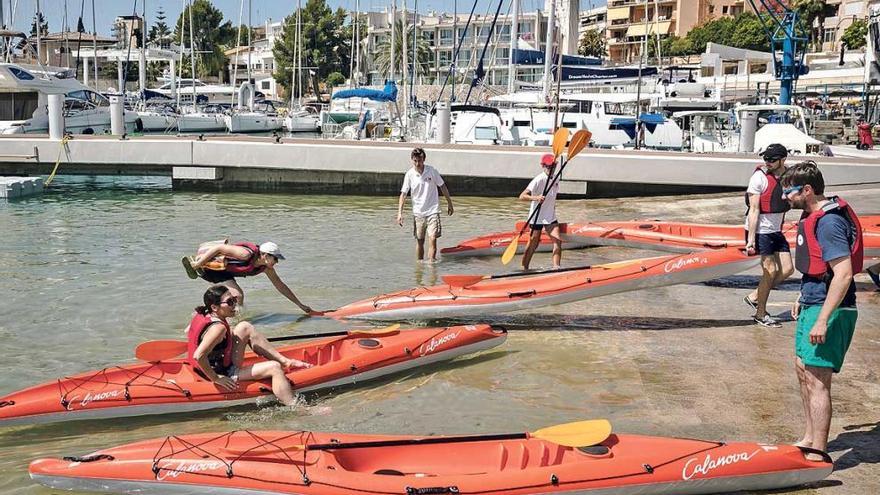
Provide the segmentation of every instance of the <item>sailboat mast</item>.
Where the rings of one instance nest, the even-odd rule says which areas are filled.
[[[296,60],[297,76],[297,87],[299,91],[298,96],[298,103],[300,107],[302,104],[302,96],[303,92],[302,79],[302,37],[301,14],[301,0],[297,0],[296,26],[297,62]]]
[[[519,0],[511,0],[513,4],[512,7],[512,22],[510,32],[509,66],[508,73],[508,93],[514,92],[514,88],[517,69],[516,59],[516,55],[518,48],[518,41],[519,35],[518,31],[519,5]]]
[[[196,79],[195,52],[193,18],[193,2],[190,0],[189,5],[190,40],[191,44],[190,48],[191,68],[192,80],[191,78],[192,96],[192,107],[194,114],[197,110],[196,101],[196,88],[195,81]]]
[[[247,72],[247,77],[250,90],[247,103],[249,111],[253,111],[253,105],[255,93],[255,88],[252,83],[251,64],[252,38],[252,0],[248,0],[248,24],[247,28],[248,34],[248,49]]]
[[[545,35],[545,53],[544,76],[542,91],[542,98],[546,101],[549,95],[551,80],[551,66],[553,50],[553,34],[555,27],[555,15],[556,5],[555,0],[549,0],[549,11],[547,29]]]
[[[396,10],[396,0],[392,0],[391,7],[391,36],[390,71],[389,77],[392,81],[395,80],[396,66],[396,52],[395,48],[396,42],[395,32]]]

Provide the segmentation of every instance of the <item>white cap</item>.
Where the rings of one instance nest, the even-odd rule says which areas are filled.
[[[277,244],[273,242],[265,242],[259,246],[259,252],[271,255],[275,257],[280,260],[284,260],[285,258],[281,253],[279,248]]]

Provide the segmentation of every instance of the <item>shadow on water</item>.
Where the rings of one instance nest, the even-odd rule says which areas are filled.
[[[840,458],[835,461],[835,471],[850,469],[864,463],[875,464],[880,463],[880,422],[844,426],[845,431],[828,443],[827,449],[829,453],[846,451]]]
[[[713,287],[743,289],[754,289],[758,284],[760,280],[760,275],[733,275],[698,283],[694,285],[703,285]],[[793,278],[789,278],[773,290],[792,291],[798,291],[800,288],[800,280]]]
[[[561,314],[527,314],[525,315],[499,315],[480,318],[481,323],[499,325],[511,330],[528,330],[549,331],[572,330],[613,331],[648,330],[656,331],[665,330],[751,326],[755,323],[750,319],[743,320],[737,319],[706,319],[672,318],[627,316],[610,316],[598,315],[592,316]],[[455,325],[472,323],[473,320],[446,319],[429,322],[438,324]]]

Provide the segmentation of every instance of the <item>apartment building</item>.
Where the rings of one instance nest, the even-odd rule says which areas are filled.
[[[840,50],[842,37],[846,29],[857,19],[866,19],[871,6],[880,4],[880,0],[825,0],[825,6],[823,28],[819,34],[822,38],[822,51],[835,51]],[[818,19],[814,24],[814,28],[819,29]]]
[[[489,36],[494,15],[476,14],[467,28],[468,14],[457,14],[429,12],[416,18],[416,35],[424,39],[430,49],[431,55],[426,75],[418,76],[421,84],[443,83],[446,79],[453,58],[455,45],[462,40],[456,64],[456,70],[459,81],[469,81]],[[512,23],[511,15],[499,15],[484,58],[485,80],[488,85],[507,85],[511,50],[510,40]],[[386,12],[370,12],[362,15],[368,29],[368,36],[365,50],[367,62],[362,70],[365,74],[367,84],[376,85],[382,84],[386,74],[379,73],[372,61],[390,37],[390,14]],[[522,13],[518,17],[518,34],[523,48],[527,46],[536,50],[544,50],[547,25],[547,16],[540,10]],[[517,68],[517,80],[533,82],[540,80],[543,74],[543,67],[521,66]],[[409,23],[413,23],[413,16],[410,12],[407,17]],[[402,20],[402,13],[398,12],[398,18]]]

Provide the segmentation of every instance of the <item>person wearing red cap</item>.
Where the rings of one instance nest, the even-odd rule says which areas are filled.
[[[522,259],[522,270],[528,270],[533,255],[539,244],[543,229],[554,242],[552,257],[553,268],[559,268],[561,263],[562,247],[559,223],[556,216],[555,203],[559,185],[558,180],[547,191],[547,183],[551,182],[556,165],[556,157],[551,154],[544,154],[541,159],[542,172],[537,175],[522,192],[519,196],[520,201],[531,201],[529,215],[531,232],[529,242]],[[533,212],[541,205],[537,215]]]

